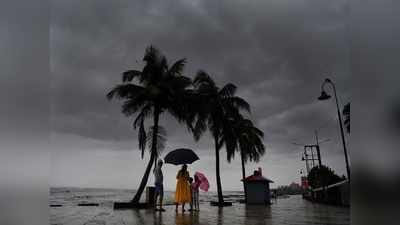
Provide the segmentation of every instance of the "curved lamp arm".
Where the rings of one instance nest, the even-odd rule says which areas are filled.
[[[339,121],[341,136],[343,147],[345,157],[346,165],[346,169],[349,182],[350,180],[350,167],[349,165],[347,152],[346,143],[344,135],[343,127],[340,109],[337,96],[336,89],[336,88],[333,82],[328,78],[327,77],[321,86],[321,96],[317,99],[322,100],[326,100],[330,98],[331,96],[328,95],[325,90],[325,86],[329,83],[333,89],[335,99],[337,108],[337,112]]]

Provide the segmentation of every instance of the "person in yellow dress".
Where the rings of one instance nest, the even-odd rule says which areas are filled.
[[[182,212],[184,212],[185,203],[190,203],[191,201],[191,192],[189,184],[189,177],[190,179],[189,173],[187,170],[187,166],[185,163],[179,171],[176,178],[177,178],[177,182],[175,196],[176,207],[176,211],[178,211],[178,205],[181,204],[182,206]]]

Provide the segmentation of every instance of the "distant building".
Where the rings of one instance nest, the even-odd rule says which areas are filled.
[[[301,179],[301,186],[304,190],[308,189],[309,185],[308,184],[308,180],[306,176],[302,176]]]
[[[258,170],[254,171],[254,174],[250,176],[246,177],[244,181],[246,186],[247,204],[262,204],[267,205],[271,204],[270,199],[270,183],[273,183],[273,181],[266,178],[262,176],[262,172],[260,167]]]
[[[293,182],[288,186],[292,189],[301,189],[301,188],[300,184]]]

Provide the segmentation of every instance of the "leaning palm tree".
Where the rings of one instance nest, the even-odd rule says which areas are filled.
[[[164,146],[166,132],[159,124],[160,115],[165,112],[169,112],[180,122],[185,122],[189,127],[191,123],[187,119],[185,111],[187,110],[186,104],[188,93],[188,88],[191,84],[191,80],[181,74],[185,64],[185,59],[178,60],[169,68],[166,58],[155,48],[151,46],[146,49],[143,60],[145,64],[142,71],[136,70],[128,70],[122,74],[122,83],[114,87],[107,95],[108,100],[115,98],[123,100],[122,109],[122,113],[128,116],[136,115],[133,125],[134,129],[138,129],[138,141],[142,160],[147,146],[149,145],[150,158],[138,189],[132,201],[134,203],[138,203],[148,180],[149,175],[152,166]],[[153,126],[150,127],[149,132],[146,132],[145,125],[145,121],[150,118],[153,120]]]
[[[244,181],[246,176],[245,173],[245,165],[248,161],[255,162],[259,162],[260,158],[265,154],[265,146],[262,139],[263,139],[264,134],[261,130],[254,126],[251,120],[243,118],[243,116],[239,114],[239,115],[235,116],[232,123],[236,139],[237,139],[237,145],[238,149],[237,149],[240,153],[241,158],[242,174],[243,186],[245,194],[245,200],[246,202],[247,191],[246,186]],[[233,159],[235,155],[235,151],[227,151],[227,159],[229,163]]]
[[[344,117],[344,124],[348,133],[350,133],[350,103],[347,103],[344,107],[342,113]]]
[[[199,71],[194,79],[193,84],[195,86],[197,107],[194,111],[196,112],[196,120],[194,124],[194,136],[197,141],[208,128],[214,140],[216,164],[216,178],[218,198],[218,205],[223,207],[224,203],[222,192],[220,173],[220,159],[219,155],[221,149],[224,145],[228,152],[236,149],[236,141],[231,124],[230,115],[236,114],[238,110],[243,110],[250,111],[250,106],[245,100],[235,95],[236,90],[236,86],[230,83],[221,88],[218,87],[210,76],[205,71]]]

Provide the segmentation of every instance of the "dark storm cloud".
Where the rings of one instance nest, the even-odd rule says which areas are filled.
[[[116,113],[115,104],[107,103],[104,97],[107,90],[119,80],[120,72],[131,67],[141,67],[140,61],[145,47],[152,43],[161,48],[172,60],[182,57],[188,58],[187,72],[191,75],[199,68],[207,69],[219,82],[233,82],[239,86],[239,90],[248,92],[256,119],[267,116],[300,104],[308,104],[317,95],[323,72],[337,74],[338,82],[345,80],[348,75],[347,40],[345,21],[347,14],[345,1],[334,2],[307,1],[300,3],[289,1],[273,1],[268,3],[256,2],[252,3],[234,2],[205,3],[201,1],[176,1],[157,4],[151,1],[146,3],[137,2],[134,6],[125,1],[65,2],[57,1],[53,4],[51,34],[52,42],[52,67],[54,74],[53,84],[55,116],[62,115],[68,117],[75,114],[82,118],[92,118],[81,122],[92,126],[97,123],[108,125],[115,124]],[[263,100],[255,101],[262,98],[275,100],[269,105],[263,104]],[[105,129],[95,129],[92,135]],[[68,129],[68,124],[63,124],[62,129]]]

